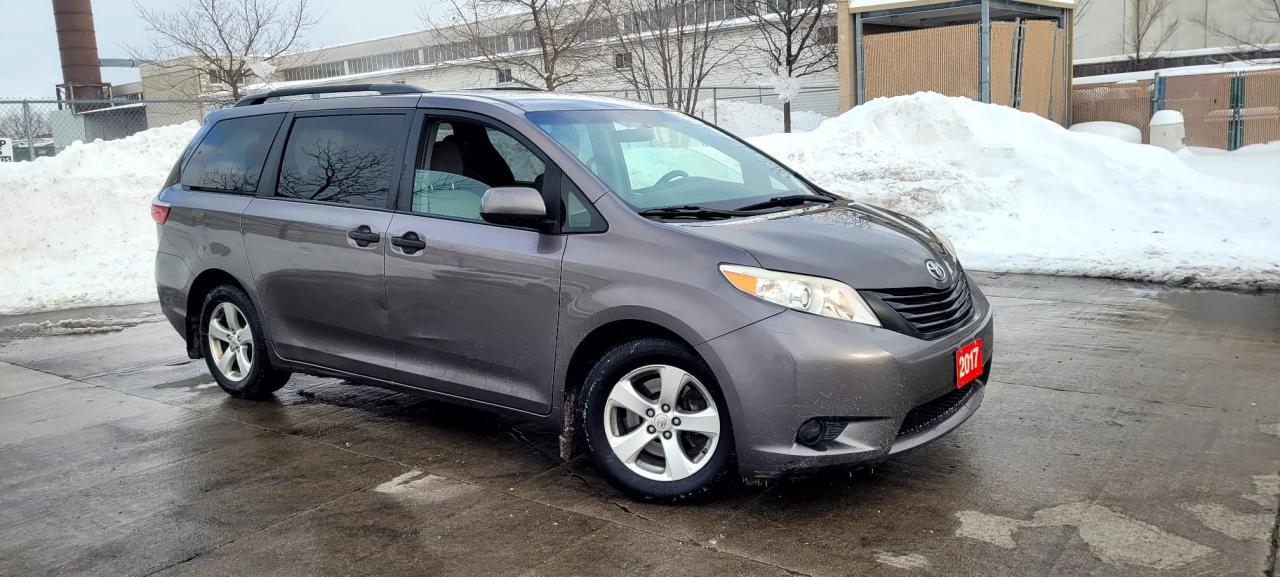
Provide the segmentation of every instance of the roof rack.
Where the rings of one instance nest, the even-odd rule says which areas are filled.
[[[237,107],[261,104],[272,98],[341,93],[364,92],[376,92],[382,95],[395,94],[420,94],[430,92],[427,90],[413,85],[403,84],[351,84],[347,85],[317,86],[281,89],[251,94],[240,99],[235,105]]]

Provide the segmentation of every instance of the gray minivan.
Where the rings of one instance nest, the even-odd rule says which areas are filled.
[[[831,195],[751,146],[695,118],[635,102],[534,91],[501,90],[429,92],[407,85],[360,85],[286,90],[254,95],[210,116],[183,154],[151,209],[160,234],[155,276],[164,313],[228,395],[245,398],[270,397],[294,372],[327,375],[540,420],[561,430],[562,457],[585,450],[608,481],[635,498],[673,502],[705,494],[735,470],[747,478],[774,478],[791,472],[875,461],[937,439],[965,421],[980,406],[992,356],[992,310],[944,238],[906,216]]]

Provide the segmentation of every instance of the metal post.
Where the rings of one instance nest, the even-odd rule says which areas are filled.
[[[1234,151],[1243,146],[1244,139],[1243,112],[1245,105],[1245,78],[1242,73],[1236,72],[1231,79],[1230,88],[1230,98],[1231,114],[1228,124],[1228,150]]]
[[[1049,96],[1048,105],[1048,113],[1047,118],[1052,121],[1054,118],[1055,98],[1057,82],[1054,76],[1060,72],[1057,62],[1058,54],[1057,55],[1059,27],[1055,27],[1052,42],[1050,69],[1053,73],[1050,76]],[[1070,97],[1069,93],[1063,97]]]
[[[22,104],[23,108],[24,125],[24,129],[27,147],[27,160],[33,161],[36,156],[33,131],[34,121],[30,108],[30,103],[24,100]]]
[[[714,87],[712,88],[713,100],[712,104],[713,108],[713,124],[718,124],[718,88]]]
[[[865,61],[864,30],[862,13],[854,14],[854,35],[855,53],[856,90],[855,105],[860,105],[865,103],[865,72],[864,74]]]
[[[1011,88],[1010,100],[1012,108],[1021,109],[1021,104],[1020,99],[1021,95],[1022,57],[1022,53],[1024,38],[1024,31],[1025,25],[1022,19],[1018,17],[1015,21],[1013,48],[1011,52],[1010,84]]]
[[[990,40],[991,31],[990,8],[990,0],[982,0],[980,8],[981,12],[980,33],[980,61],[979,65],[980,85],[979,95],[982,102],[991,103],[991,63]]]

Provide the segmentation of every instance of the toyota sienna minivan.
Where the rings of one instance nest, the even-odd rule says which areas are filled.
[[[587,452],[603,477],[625,493],[644,500],[675,502],[705,494],[734,473],[764,480],[802,471],[877,461],[935,440],[970,418],[982,400],[993,351],[992,310],[945,238],[908,217],[832,195],[751,146],[693,117],[636,102],[535,91],[497,90],[430,92],[407,85],[360,85],[283,90],[251,96],[210,115],[183,154],[151,208],[160,236],[155,272],[163,312],[226,393],[239,398],[268,398],[295,372],[331,376],[543,421],[561,431],[561,456]]]

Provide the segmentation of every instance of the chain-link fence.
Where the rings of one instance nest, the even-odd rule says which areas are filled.
[[[202,120],[206,114],[224,105],[210,102],[179,100],[0,100],[0,162],[18,162],[55,154],[77,141],[111,140],[125,137],[149,128]]]
[[[0,162],[17,162],[54,155],[76,141],[86,142],[122,138],[149,128],[202,120],[209,113],[226,105],[222,103],[191,100],[25,100],[0,98]],[[753,103],[781,110],[782,105],[772,87],[738,87],[708,86],[697,90],[681,89],[680,93],[696,102],[695,114],[713,123],[719,123],[730,115],[740,114],[742,108],[733,106],[739,103]],[[792,101],[792,113],[809,112],[830,116],[837,115],[838,89],[834,86],[805,87]],[[667,90],[612,89],[582,92],[662,104],[670,99]],[[775,119],[766,119],[764,123],[777,123],[776,127],[768,126],[769,131],[782,131],[781,114]]]
[[[684,102],[694,102],[692,113],[717,125],[728,115],[740,111],[734,105],[740,103],[760,104],[781,110],[782,104],[774,88],[766,86],[745,87],[703,86],[698,88],[647,89],[622,88],[602,90],[572,91],[578,93],[613,97],[670,106],[674,108],[689,108],[680,105]],[[805,86],[791,100],[792,113],[809,112],[831,117],[838,115],[838,87],[832,86]],[[781,132],[783,128],[779,117],[775,132]]]
[[[1234,150],[1243,146],[1280,140],[1280,69],[1243,72],[1168,76],[1157,76],[1152,80],[1145,80],[1075,86],[1072,93],[1074,122],[1099,121],[1120,122],[1141,128],[1145,142],[1149,137],[1150,117],[1158,110],[1177,110],[1183,114],[1188,145]]]

